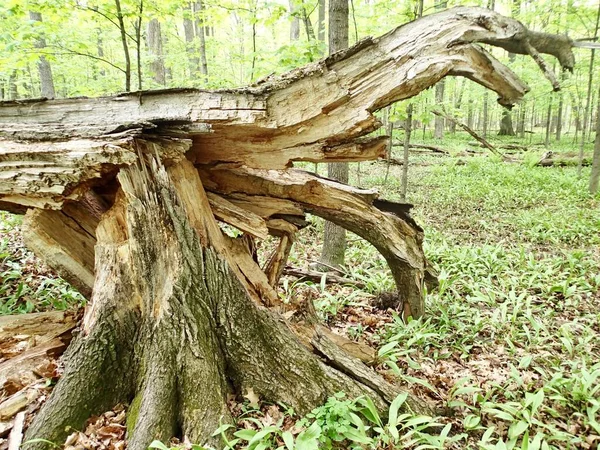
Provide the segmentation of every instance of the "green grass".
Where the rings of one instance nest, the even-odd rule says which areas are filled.
[[[425,252],[440,274],[440,288],[428,294],[426,317],[404,324],[398,317],[376,335],[385,367],[402,382],[438,403],[453,408],[452,434],[463,436],[455,448],[500,449],[538,449],[593,448],[600,443],[600,198],[587,193],[588,168],[579,179],[574,168],[539,168],[526,164],[504,163],[485,156],[458,158],[410,155],[415,164],[410,170],[408,201],[415,204],[414,215],[426,230]],[[383,260],[369,244],[353,242],[347,254],[347,276],[368,277],[373,281],[362,297],[389,289],[392,282]],[[360,178],[363,187],[377,187],[385,199],[399,199],[400,168],[392,167],[386,184],[384,163],[362,163]],[[326,288],[315,301],[318,306],[327,305],[323,315],[328,320],[350,303],[361,304],[359,293],[350,300],[343,290],[336,296],[336,288]],[[465,137],[447,144],[456,152],[464,145]],[[299,254],[304,254],[313,243],[299,243]],[[567,144],[555,151],[572,151]],[[356,167],[350,171],[357,182]]]

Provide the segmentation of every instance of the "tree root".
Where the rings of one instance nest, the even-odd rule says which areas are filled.
[[[228,249],[211,212],[197,173],[187,161],[168,171],[152,160],[149,168],[129,167],[118,176],[123,190],[112,209],[106,213],[98,229],[96,276],[93,298],[84,318],[83,329],[70,349],[65,374],[27,432],[26,440],[41,438],[60,443],[68,432],[68,425],[79,430],[90,415],[103,412],[119,402],[130,403],[128,423],[128,449],[145,450],[153,439],[167,441],[173,434],[198,443],[218,444],[211,435],[221,422],[230,421],[226,398],[233,393],[243,395],[252,390],[264,400],[288,404],[301,414],[310,411],[336,392],[343,391],[351,398],[367,394],[382,410],[400,391],[387,383],[360,361],[346,355],[343,350],[321,335],[314,335],[313,344],[317,354],[304,345],[278,314],[264,307],[229,262]],[[411,403],[419,412],[431,412],[427,406],[415,400]],[[198,179],[186,184],[177,175],[190,174]],[[41,441],[26,445],[27,449],[48,447]],[[205,205],[206,210],[191,210],[192,205]]]

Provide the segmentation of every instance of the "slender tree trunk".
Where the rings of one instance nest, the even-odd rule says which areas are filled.
[[[123,12],[122,12],[120,0],[115,0],[116,13],[119,26],[121,41],[122,46],[125,60],[125,91],[127,92],[131,91],[131,63],[128,44]]]
[[[16,70],[12,70],[9,75],[8,80],[8,99],[11,100],[17,100],[18,98],[18,90],[16,81],[17,79],[17,72]]]
[[[325,15],[326,11],[325,4],[325,0],[318,0],[318,19],[317,36],[319,41],[324,42],[325,40]]]
[[[104,58],[105,54],[104,53],[104,49],[102,35],[103,32],[101,28],[99,28],[95,31],[97,31],[97,37],[96,41],[97,53],[98,57],[103,58]],[[103,77],[107,74],[103,66],[101,65],[98,71],[99,77]]]
[[[348,0],[330,0],[329,5],[329,55],[348,47],[349,9]],[[325,221],[324,240],[321,258],[321,262],[331,266],[339,266],[344,264],[344,258],[346,246],[346,233],[344,229],[330,222]],[[348,163],[328,163],[328,177],[344,183],[348,183],[349,173]]]
[[[547,113],[546,118],[546,123],[545,138],[544,143],[546,148],[548,148],[549,147],[551,131],[552,111],[552,97],[550,97],[548,105]]]
[[[40,93],[41,97],[50,98],[56,97],[53,78],[50,64],[44,55],[40,55],[37,63],[40,80]],[[34,47],[41,50],[46,49],[46,42],[43,36],[43,33],[39,33],[39,36],[34,43]],[[31,21],[42,22],[42,16],[40,12],[29,11]]]
[[[300,34],[300,21],[297,9],[295,4],[296,0],[289,0],[289,9],[291,18],[290,27],[290,41],[295,41],[299,40]]]
[[[518,135],[521,139],[523,139],[525,135],[525,128],[526,110],[526,106],[525,102],[522,102],[519,108],[519,119],[517,127],[517,131]]]
[[[587,94],[585,107],[583,116],[582,137],[580,144],[579,153],[578,176],[581,177],[583,165],[584,149],[591,105],[592,85],[593,81],[594,69],[595,49],[592,49],[591,52],[589,70],[588,75]],[[600,3],[599,1],[595,26],[594,38],[597,38],[600,25]]]
[[[465,80],[459,81],[457,78],[455,86],[455,89],[459,89],[458,90],[455,101],[454,107],[456,111],[460,110],[462,105],[462,101],[464,90]],[[456,123],[451,121],[449,126],[451,134],[456,134]]]
[[[435,101],[438,108],[444,104],[445,84],[445,79],[442,79],[436,84],[435,89]],[[434,138],[438,139],[442,139],[444,134],[445,119],[442,117],[436,115],[434,121]],[[435,0],[434,6],[436,11],[444,9],[447,7],[447,1],[443,0]]]
[[[153,19],[148,22],[146,40],[147,38],[147,45],[151,56],[150,69],[153,80],[158,84],[164,86],[166,85],[166,73],[164,61],[161,25],[158,19]]]
[[[484,93],[483,98],[483,103],[482,134],[485,139],[487,136],[488,129],[489,113],[489,102],[487,89]]]
[[[184,11],[184,19],[183,23],[184,27],[184,34],[189,63],[190,73],[191,78],[195,79],[201,71],[200,61],[197,50],[194,28],[194,8],[191,2]]]
[[[405,129],[405,136],[403,152],[403,163],[402,172],[401,187],[401,191],[400,195],[401,201],[405,202],[407,197],[408,176],[409,154],[410,143],[412,127],[413,105],[414,104],[410,103],[407,108],[407,115]]]
[[[208,83],[208,69],[206,47],[206,31],[204,14],[204,4],[202,0],[197,0],[194,4],[194,12],[196,16],[194,23],[195,25],[195,34],[199,44],[200,64],[200,72],[203,76],[205,83]]]
[[[595,131],[596,135],[595,136],[593,157],[592,166],[589,184],[589,189],[590,193],[594,194],[598,193],[600,176],[600,90],[599,88],[598,96],[596,120]]]
[[[560,141],[563,127],[563,114],[564,102],[564,98],[562,90],[558,93],[559,97],[559,100],[557,113],[556,128],[556,141]],[[563,71],[560,78],[564,81],[565,77]]]
[[[469,96],[467,110],[467,124],[469,128],[474,128],[473,123],[474,122],[473,105],[474,101],[470,93]]]
[[[139,0],[138,16],[134,26],[136,35],[136,50],[137,72],[138,86],[138,90],[142,90],[143,81],[142,72],[142,65],[141,44],[142,40],[141,31],[143,17],[143,13],[144,5],[143,0]]]
[[[306,4],[305,6],[304,0],[301,0],[302,18],[303,23],[304,25],[307,38],[308,41],[315,40],[315,35],[313,26],[307,11],[306,8]]]

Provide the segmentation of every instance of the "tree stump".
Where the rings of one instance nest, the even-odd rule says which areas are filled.
[[[356,233],[373,244],[387,260],[395,280],[404,317],[420,317],[424,310],[423,285],[427,264],[422,248],[423,231],[408,213],[410,206],[377,199],[377,192],[348,186],[291,167],[294,161],[341,162],[372,160],[384,156],[388,138],[368,135],[382,125],[372,113],[394,102],[412,97],[448,75],[464,76],[497,92],[502,105],[511,106],[528,91],[518,77],[476,43],[487,43],[541,59],[539,52],[555,55],[564,68],[573,68],[570,39],[530,32],[519,22],[480,8],[454,8],[400,27],[379,38],[369,38],[316,63],[241,89],[214,91],[187,89],[140,92],[100,98],[13,101],[0,103],[0,208],[19,213],[26,210],[25,229],[27,244],[90,298],[80,330],[65,354],[65,373],[24,437],[61,442],[70,427],[81,428],[86,419],[122,403],[129,403],[128,448],[142,450],[154,439],[166,440],[175,435],[200,443],[212,442],[211,433],[228,418],[227,395],[252,391],[265,400],[285,403],[304,414],[339,390],[353,396],[368,394],[381,409],[401,392],[333,341],[321,328],[309,323],[287,323],[282,317],[275,287],[305,213],[315,214]],[[252,241],[272,234],[283,240],[264,269],[258,266],[252,252]],[[220,230],[219,221],[243,230],[244,238],[231,239]],[[432,413],[428,404],[409,396],[408,407],[423,413]],[[46,447],[41,440],[26,447]]]

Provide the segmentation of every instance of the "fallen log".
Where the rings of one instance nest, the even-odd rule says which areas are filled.
[[[505,156],[497,150],[494,146],[468,126],[468,125],[461,122],[456,118],[445,112],[438,109],[433,109],[432,112],[436,115],[444,118],[454,123],[468,133],[479,142],[482,146],[486,148],[496,155],[505,160]]]
[[[352,285],[362,289],[365,285],[363,282],[347,278],[327,272],[322,272],[294,267],[290,266],[286,266],[283,271],[284,276],[285,275],[293,276],[302,280],[307,280],[319,283],[325,280],[325,283],[331,283],[348,285]]]
[[[426,144],[411,144],[410,143],[409,148],[416,149],[420,149],[429,150],[434,153],[438,153],[446,155],[450,154],[449,153],[448,151],[440,147],[432,145]],[[397,147],[404,146],[404,143],[399,141],[395,141],[394,143],[394,147]]]
[[[388,383],[311,323],[303,324],[310,339],[301,340],[279,313],[282,305],[274,288],[293,240],[294,228],[302,225],[306,213],[318,215],[350,230],[372,243],[387,260],[398,290],[396,306],[407,319],[424,313],[424,282],[427,265],[422,246],[424,233],[403,205],[379,199],[376,191],[353,188],[290,167],[296,161],[328,162],[374,160],[384,155],[388,136],[368,137],[382,125],[374,113],[392,103],[415,96],[447,76],[463,76],[497,92],[500,105],[511,106],[529,90],[515,74],[477,44],[485,43],[532,56],[556,88],[555,78],[538,53],[555,55],[563,68],[572,69],[571,39],[532,32],[518,22],[485,9],[461,7],[447,10],[402,26],[381,37],[364,39],[349,49],[281,76],[273,76],[245,88],[209,92],[191,89],[129,93],[111,97],[1,102],[0,110],[0,206],[15,211],[29,210],[25,218],[26,243],[90,295],[81,329],[66,352],[64,374],[27,431],[25,448],[44,448],[47,441],[61,442],[70,426],[79,430],[87,419],[120,403],[129,403],[128,449],[145,450],[155,438],[166,442],[173,436],[215,446],[214,430],[229,419],[228,398],[252,391],[263,400],[286,403],[302,414],[321,404],[329,395],[341,391],[352,397],[367,395],[382,409],[402,390]],[[252,244],[269,233],[282,239],[267,266],[259,267]],[[417,413],[433,414],[429,406],[410,395],[406,403]],[[234,238],[223,232],[219,221],[242,230]]]
[[[536,165],[542,167],[569,167],[576,166],[580,163],[577,157],[559,157],[551,156],[553,157],[544,158],[540,159]],[[584,158],[582,162],[582,166],[592,166],[592,158]]]

